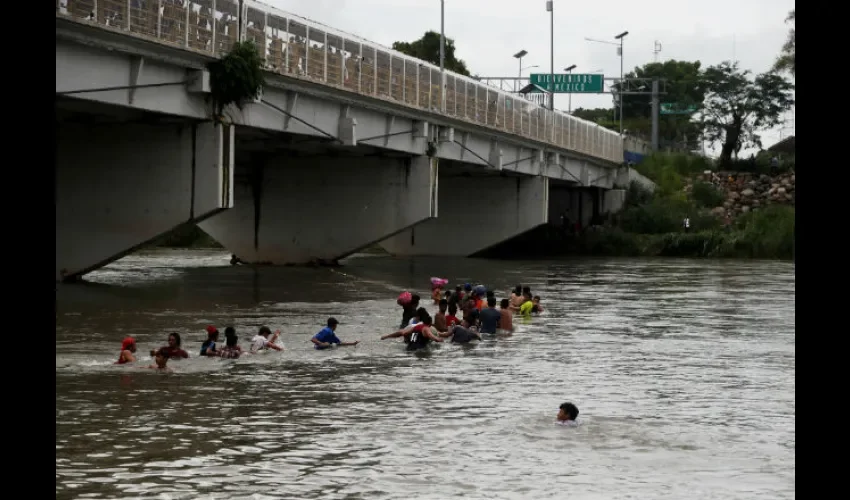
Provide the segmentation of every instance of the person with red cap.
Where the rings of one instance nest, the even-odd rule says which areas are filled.
[[[122,342],[121,350],[118,359],[115,364],[123,364],[137,361],[133,353],[137,352],[136,351],[136,343],[134,337],[126,337]]]
[[[206,355],[215,356],[216,354],[216,342],[217,342],[219,333],[215,326],[209,325],[206,329],[208,336],[207,340],[202,344],[200,352],[200,356],[208,356]]]

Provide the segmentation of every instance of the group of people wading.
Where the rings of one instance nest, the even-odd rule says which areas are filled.
[[[401,322],[397,331],[382,336],[381,340],[402,337],[409,350],[420,350],[428,347],[431,341],[442,342],[448,339],[452,342],[465,344],[475,340],[481,340],[483,334],[509,333],[513,331],[513,314],[518,313],[526,317],[543,311],[539,296],[532,296],[530,288],[517,285],[509,297],[501,300],[497,310],[495,293],[486,289],[483,285],[473,286],[468,283],[463,286],[458,285],[454,291],[443,291],[448,281],[441,278],[431,278],[432,300],[438,309],[433,318],[425,307],[420,307],[421,296],[404,291],[396,301],[403,309]],[[250,349],[245,351],[238,344],[238,337],[233,325],[224,329],[225,345],[219,344],[219,330],[214,326],[207,326],[207,338],[200,347],[199,356],[232,359],[269,350],[284,351],[283,345],[277,343],[281,331],[273,333],[267,326],[262,326],[252,339]],[[144,367],[164,371],[172,371],[167,365],[169,359],[189,358],[189,354],[181,348],[181,336],[175,332],[168,335],[167,345],[149,351],[155,363]],[[360,341],[342,342],[335,332],[339,323],[336,318],[330,317],[323,328],[311,338],[314,348],[320,350],[340,346],[356,346]],[[137,346],[133,336],[123,339],[119,356],[115,364],[136,363]],[[459,310],[462,314],[460,319],[457,315]]]

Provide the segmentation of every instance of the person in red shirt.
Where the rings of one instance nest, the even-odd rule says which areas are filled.
[[[118,361],[114,364],[123,364],[137,361],[134,355],[136,351],[136,343],[134,337],[126,337],[122,342],[121,350],[119,356]]]
[[[180,335],[173,331],[168,338],[168,345],[155,350],[151,351],[151,356],[156,357],[157,353],[160,353],[168,358],[189,358],[188,353],[180,347],[181,343]]]
[[[457,311],[457,307],[454,303],[448,306],[448,314],[445,318],[447,331],[455,325],[460,323],[460,321],[456,315]]]

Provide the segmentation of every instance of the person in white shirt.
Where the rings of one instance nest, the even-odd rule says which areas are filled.
[[[269,338],[271,332],[269,328],[265,326],[260,327],[258,334],[252,339],[251,353],[255,353],[261,350],[267,349],[271,349],[279,351],[283,351],[283,347],[275,343],[280,334],[279,330]]]
[[[573,403],[565,402],[560,406],[556,424],[572,427],[578,426],[578,423],[576,419],[579,413],[578,408]]]

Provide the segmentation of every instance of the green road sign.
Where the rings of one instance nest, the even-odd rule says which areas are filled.
[[[695,113],[697,110],[697,106],[695,105],[682,106],[677,103],[660,103],[660,114],[665,115],[687,115]]]
[[[602,74],[530,74],[530,84],[537,86],[546,91],[552,91],[555,93],[603,93],[603,82],[604,78]],[[548,84],[553,77],[553,86]]]

